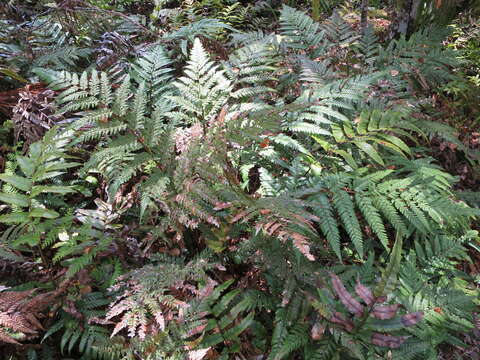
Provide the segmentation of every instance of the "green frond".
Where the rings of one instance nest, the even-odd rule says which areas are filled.
[[[285,42],[286,46],[295,49],[305,49],[318,46],[322,41],[324,35],[322,31],[320,31],[320,24],[314,21],[308,16],[305,13],[285,5],[284,5],[280,14],[280,29],[282,34],[285,38]]]
[[[150,96],[154,104],[155,103],[160,100],[164,93],[170,90],[170,83],[172,80],[172,75],[173,69],[171,68],[172,62],[163,47],[159,46],[155,46],[148,50],[137,59],[136,63],[132,65],[133,71],[132,78],[139,84],[145,83],[146,91],[150,93],[151,92]]]
[[[359,223],[355,213],[354,204],[350,194],[343,188],[348,185],[344,178],[334,176],[326,181],[328,190],[332,193],[332,200],[336,210],[356,250],[360,257],[363,257],[363,238]]]
[[[321,229],[323,233],[326,237],[328,241],[330,246],[337,256],[341,259],[340,239],[340,235],[337,221],[333,215],[333,209],[330,203],[330,199],[324,194],[320,194],[311,197],[313,211],[316,216],[318,216]]]
[[[62,46],[50,49],[49,49],[43,54],[39,56],[34,60],[33,65],[35,67],[44,67],[48,66],[57,70],[66,70],[70,69],[75,66],[77,62],[81,59],[88,58],[92,54],[92,50],[88,48],[79,48],[75,46]]]
[[[382,219],[379,212],[375,207],[371,198],[370,197],[357,192],[355,196],[355,201],[361,212],[364,218],[375,234],[380,240],[385,249],[388,249],[388,239],[386,230]]]
[[[177,30],[171,32],[164,35],[164,39],[173,40],[179,40],[184,39],[189,41],[194,42],[194,39],[200,36],[204,36],[210,38],[217,34],[226,30],[235,31],[231,26],[217,19],[204,18],[202,19],[184,26]]]
[[[169,97],[172,101],[183,108],[183,112],[173,112],[170,116],[188,124],[198,122],[205,124],[214,120],[220,110],[225,104],[231,90],[232,86],[230,82],[224,75],[224,71],[218,70],[218,66],[211,62],[198,37],[194,42],[189,61],[185,69],[185,76],[178,79],[175,84],[181,95]]]

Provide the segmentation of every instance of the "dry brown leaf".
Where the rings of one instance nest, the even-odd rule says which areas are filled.
[[[217,211],[222,210],[228,208],[229,208],[233,205],[232,204],[231,202],[219,202],[217,203],[216,203],[214,208],[213,210]]]
[[[209,348],[196,350],[190,351],[188,354],[188,360],[200,360],[204,359],[204,358],[210,349],[210,346]]]
[[[399,348],[402,344],[408,337],[402,336],[398,336],[386,335],[378,333],[374,333],[372,336],[371,340],[372,344],[383,347],[393,348],[391,349]]]
[[[0,325],[4,326],[11,329],[16,332],[22,332],[26,334],[35,334],[36,330],[32,329],[29,322],[22,314],[18,313],[6,314],[8,313],[0,313]]]
[[[242,218],[246,216],[249,212],[247,211],[243,211],[239,213],[235,216],[228,222],[233,223],[235,223],[241,219]]]
[[[19,96],[18,101],[12,111],[13,113],[12,119],[15,125],[14,130],[15,141],[19,141],[22,137],[25,141],[25,146],[41,139],[44,133],[52,127],[59,118],[54,115],[55,112],[53,100],[56,92],[48,89],[39,87],[35,84],[29,84],[22,89],[18,94]]]
[[[212,279],[208,277],[206,285],[198,292],[198,296],[201,298],[204,298],[212,294],[215,287],[218,283]]]
[[[415,312],[407,314],[401,317],[401,321],[404,326],[412,326],[416,324],[422,320],[424,315],[425,314],[421,311],[417,311],[419,312]]]
[[[322,338],[325,331],[325,326],[318,322],[316,322],[312,328],[311,331],[311,338],[314,340],[319,340]]]
[[[314,262],[315,258],[310,252],[310,246],[308,242],[306,237],[302,235],[297,233],[296,233],[291,234],[291,235],[293,239],[293,242],[294,246],[309,260]]]
[[[345,306],[348,310],[358,316],[362,316],[364,311],[364,307],[348,292],[340,279],[336,274],[331,273],[330,275],[332,280],[332,284],[340,300]]]
[[[360,283],[359,279],[357,279],[357,283],[355,287],[355,291],[360,298],[366,303],[366,305],[370,306],[375,302],[375,298],[373,295],[372,290]]]
[[[204,323],[199,325],[188,331],[189,332],[185,335],[188,337],[190,337],[198,334],[202,332],[206,328],[207,324],[206,320]]]
[[[35,291],[35,289],[31,289],[33,290],[21,291],[16,292],[14,291],[2,292],[0,295],[0,310],[4,311],[9,310],[13,307],[17,307]]]
[[[390,319],[392,319],[396,314],[400,306],[400,304],[392,304],[394,305],[377,306],[373,309],[372,314],[375,318],[383,320]]]
[[[329,319],[331,322],[339,324],[344,326],[344,327],[347,332],[351,332],[353,330],[354,326],[353,322],[349,320],[344,318],[342,314],[338,312],[334,312],[333,316]]]
[[[20,343],[6,333],[0,329],[0,344],[1,342],[8,343],[18,345],[20,345]]]
[[[20,332],[30,337],[37,334],[38,330],[44,330],[42,325],[38,319],[42,316],[41,312],[51,305],[54,300],[67,288],[69,282],[62,282],[59,286],[57,290],[53,292],[40,294],[31,298],[36,289],[16,292],[12,291],[0,292],[0,325],[16,332]],[[13,339],[5,332],[0,332],[0,342],[15,343],[19,343]]]

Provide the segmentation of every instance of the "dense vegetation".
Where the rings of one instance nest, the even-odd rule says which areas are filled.
[[[7,0],[0,4],[0,359],[133,359],[140,360],[265,359],[477,359],[480,352],[480,246],[477,221],[480,214],[479,172],[480,120],[480,28],[478,3],[465,1],[370,1],[314,0],[310,1],[160,0],[26,0]]]

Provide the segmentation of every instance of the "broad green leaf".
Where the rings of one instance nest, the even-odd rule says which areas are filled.
[[[332,132],[333,138],[334,136],[335,141],[340,143],[345,142],[345,136],[343,131],[341,127],[340,126],[335,124],[331,126]]]
[[[75,345],[82,334],[82,332],[80,331],[76,331],[73,335],[69,342],[68,350],[69,354],[73,349],[74,345]]]
[[[405,153],[398,147],[392,143],[383,140],[378,138],[374,138],[373,141],[381,145],[391,149],[396,153],[400,155],[405,157]]]
[[[28,214],[23,212],[16,212],[12,213],[3,215],[0,216],[0,223],[17,223],[15,224],[27,222],[29,218],[28,219]]]
[[[347,137],[352,138],[356,137],[355,136],[355,133],[351,125],[352,124],[346,123],[343,126],[344,133],[345,133]]]
[[[344,158],[348,165],[354,169],[358,168],[358,164],[357,163],[351,154],[346,151],[342,150],[333,150],[333,152],[339,155]]]
[[[37,172],[34,177],[36,181],[40,181],[44,180],[51,179],[60,175],[62,175],[66,172],[59,171],[55,171],[49,172],[40,171],[42,172]]]
[[[30,217],[39,217],[51,219],[57,218],[60,215],[55,211],[51,210],[42,208],[34,208],[29,214]]]
[[[311,135],[312,138],[318,143],[327,151],[329,151],[332,145],[318,136],[314,135]]]
[[[212,311],[215,315],[219,316],[223,310],[224,311],[227,308],[229,303],[240,293],[240,289],[236,289],[231,291],[222,297],[221,301],[212,309]]]
[[[365,323],[366,328],[376,331],[385,332],[397,331],[402,329],[406,327],[405,326],[402,322],[400,317],[392,318],[394,319],[384,320],[375,319],[372,317],[367,320],[366,325]]]
[[[28,233],[23,235],[22,235],[15,239],[12,243],[12,245],[16,247],[22,245],[26,244],[30,246],[35,246],[39,244],[40,240],[40,233]]]
[[[373,147],[373,146],[368,143],[361,141],[354,141],[354,143],[357,147],[363,151],[375,161],[381,165],[385,165],[383,160],[379,154]]]
[[[252,324],[254,316],[254,312],[251,312],[237,325],[232,328],[227,330],[225,333],[225,337],[230,340],[234,340],[235,339]]]
[[[209,347],[217,345],[224,341],[224,339],[221,333],[217,333],[208,336],[204,338],[202,342],[202,346],[207,347]]]
[[[61,321],[58,321],[48,328],[48,332],[47,330],[41,341],[41,343],[46,339],[63,328],[65,325],[65,323]]]
[[[75,191],[76,190],[69,186],[65,186],[45,185],[46,186],[42,185],[38,186],[33,186],[31,196],[35,196],[41,193],[50,193],[65,194],[75,192]]]
[[[29,199],[26,195],[11,193],[13,194],[1,193],[0,194],[0,202],[5,202],[14,205],[22,207],[28,207],[29,205]]]
[[[205,299],[205,302],[208,304],[212,304],[219,298],[223,291],[227,289],[235,280],[233,279],[229,280],[228,280],[223,283],[215,288],[213,292]]]
[[[2,67],[0,67],[0,73],[2,73],[11,78],[24,83],[28,83],[28,81],[16,72],[10,69]]]
[[[32,185],[32,181],[26,178],[19,176],[16,175],[0,174],[0,180],[1,180],[8,183],[17,188],[24,191],[29,191]]]
[[[67,329],[63,335],[61,339],[60,346],[60,348],[63,355],[64,351],[65,346],[69,340],[72,336],[74,331],[73,329],[68,329],[67,327]]]
[[[402,122],[397,126],[405,130],[410,130],[418,134],[427,140],[428,138],[427,134],[421,129],[415,125],[411,122],[408,121]]]
[[[405,144],[402,140],[397,137],[391,135],[385,134],[379,134],[378,136],[383,138],[389,142],[395,145],[399,148],[404,152],[408,154],[411,154],[411,151],[409,146]]]
[[[357,132],[361,135],[365,135],[367,132],[367,128],[369,120],[369,112],[365,111],[363,111],[360,116],[359,122],[357,126]]]
[[[370,115],[370,118],[368,124],[368,130],[370,131],[374,131],[378,130],[378,128],[379,122],[382,116],[382,113],[378,110],[373,110]]]
[[[63,170],[79,166],[79,163],[73,162],[66,162],[61,161],[50,164],[49,164],[45,166],[45,171],[62,170]],[[65,158],[65,157],[63,154],[62,156]]]
[[[42,145],[40,142],[36,142],[36,143],[31,144],[29,150],[29,154],[32,160],[36,161],[41,158],[40,157],[42,154]]]
[[[35,169],[35,165],[33,160],[27,157],[19,156],[17,156],[16,159],[20,167],[23,172],[27,177],[31,177],[33,174]]]

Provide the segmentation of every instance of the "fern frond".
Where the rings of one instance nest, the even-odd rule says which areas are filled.
[[[286,46],[295,49],[306,49],[319,46],[323,39],[324,34],[320,29],[320,25],[304,13],[288,6],[284,5],[280,14],[280,27],[282,34],[285,38],[285,42]]]
[[[145,83],[147,93],[148,92],[152,92],[150,96],[153,102],[156,103],[164,93],[170,89],[169,83],[171,82],[173,69],[171,67],[172,62],[163,48],[164,47],[156,46],[148,50],[140,56],[134,65],[132,66],[133,70],[132,78],[140,84]]]

